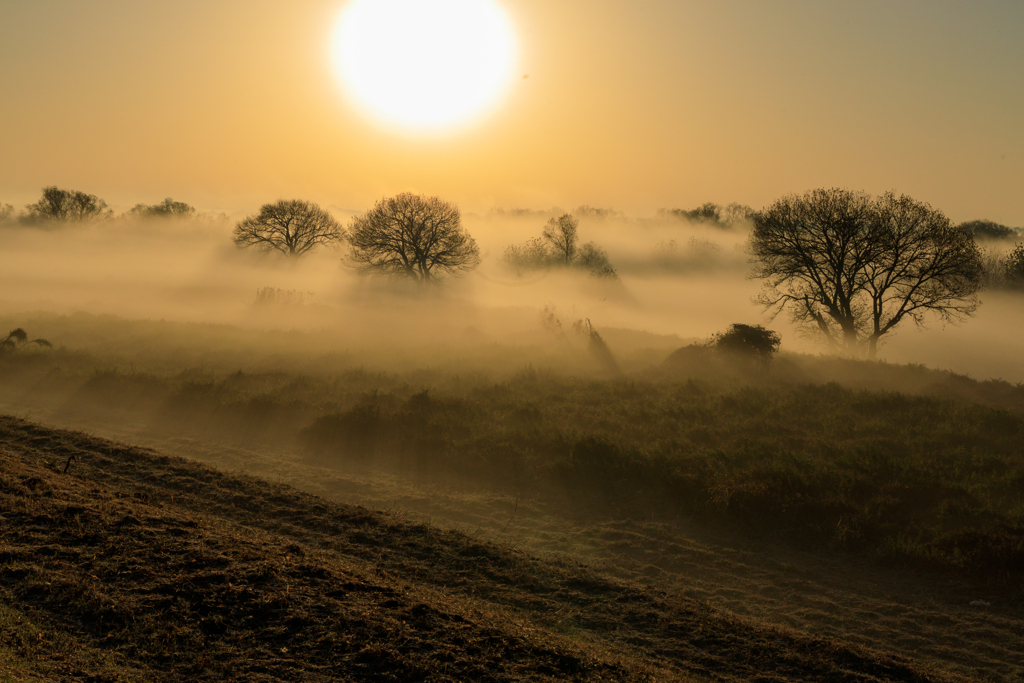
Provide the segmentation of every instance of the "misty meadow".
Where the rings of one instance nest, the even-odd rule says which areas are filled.
[[[166,6],[58,1],[0,7],[0,599],[0,681],[914,681],[1017,681],[1024,677],[1024,226],[1021,108],[1022,10],[993,0],[971,6],[715,3],[498,0],[316,0],[295,5],[227,0]]]

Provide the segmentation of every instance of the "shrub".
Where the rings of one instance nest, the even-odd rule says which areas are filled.
[[[774,354],[778,351],[781,341],[780,335],[759,325],[733,324],[728,331],[713,336],[709,345],[717,350],[754,358],[764,363],[769,362]]]
[[[40,338],[29,340],[26,332],[21,328],[16,328],[9,333],[6,338],[0,341],[0,353],[13,352],[33,344],[42,347],[51,348],[52,344],[48,340]]]

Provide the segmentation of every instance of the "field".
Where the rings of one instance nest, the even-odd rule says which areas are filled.
[[[92,522],[109,529],[121,517],[145,521],[138,492],[204,526],[227,549],[244,530],[279,546],[316,547],[330,576],[305,576],[303,613],[344,608],[326,598],[353,557],[385,563],[383,575],[416,593],[415,601],[498,631],[529,665],[520,672],[489,665],[496,680],[543,678],[670,679],[696,676],[775,680],[1016,680],[1023,673],[1024,541],[1024,388],[927,369],[786,353],[767,368],[716,356],[675,338],[618,330],[602,331],[621,368],[615,375],[589,347],[585,336],[551,335],[512,344],[338,350],[327,333],[248,331],[232,327],[129,321],[106,317],[38,315],[24,324],[44,336],[83,340],[78,349],[4,356],[0,400],[9,413],[203,461],[218,471],[74,434],[8,422],[6,453],[25,470],[10,483],[11,495],[33,498],[25,482],[37,477],[55,492],[43,504],[74,497],[87,508],[89,492],[62,492],[67,482],[94,481],[101,504]],[[152,668],[160,651],[131,633],[115,641],[96,640],[80,671],[104,657],[123,657],[115,666]],[[441,659],[412,651],[391,652],[396,680],[478,679],[468,668],[435,669]],[[315,660],[311,643],[338,642],[313,619],[294,628],[309,667],[357,675],[334,660]],[[256,589],[244,577],[288,566],[265,553],[224,569],[217,580]],[[459,651],[449,627],[421,640],[446,649],[465,668],[498,656]],[[50,508],[28,545],[52,547],[63,532]],[[52,619],[37,598],[24,592],[8,605],[24,605],[23,619]],[[23,651],[19,667],[56,667],[52,655]],[[381,620],[397,620],[411,604],[375,604]],[[59,573],[81,563],[45,560],[31,571]],[[177,618],[188,621],[205,595],[188,597]],[[93,617],[83,616],[63,632],[79,640]],[[239,668],[237,675],[295,678],[295,674]],[[621,596],[635,594],[650,602],[621,613]],[[204,671],[198,660],[182,661],[172,648],[163,661]],[[65,478],[53,471],[73,452],[81,454]],[[372,648],[378,623],[348,655]],[[217,484],[201,495],[177,479]],[[243,658],[242,640],[217,643]],[[470,566],[455,547],[474,547]],[[553,651],[530,650],[539,643],[560,643]],[[335,538],[363,538],[356,549]]]

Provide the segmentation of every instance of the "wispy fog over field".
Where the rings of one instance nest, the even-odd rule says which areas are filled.
[[[605,249],[620,278],[611,281],[577,271],[547,270],[517,273],[502,259],[507,247],[538,237],[550,212],[539,211],[523,217],[499,212],[464,217],[464,224],[479,244],[483,262],[477,270],[425,293],[400,282],[359,275],[346,258],[346,248],[326,248],[298,260],[238,250],[231,241],[232,222],[224,219],[134,221],[124,218],[104,223],[48,229],[5,226],[5,249],[0,259],[0,299],[8,315],[36,311],[105,314],[128,318],[237,325],[259,329],[316,330],[347,350],[411,347],[426,344],[545,344],[541,313],[557,318],[567,329],[576,321],[589,319],[596,329],[622,328],[678,337],[680,342],[704,339],[736,322],[766,325],[781,332],[784,350],[817,351],[814,342],[799,335],[782,315],[770,323],[753,300],[761,284],[751,279],[745,226],[725,229],[668,218],[585,218],[580,221],[580,243],[593,242]],[[882,346],[881,357],[895,363],[921,363],[978,376],[1024,381],[1024,362],[1018,345],[1024,330],[1016,294],[983,293],[983,303],[976,317],[959,326],[931,322],[923,332],[905,325]],[[54,343],[74,345],[77,340],[56,338]]]

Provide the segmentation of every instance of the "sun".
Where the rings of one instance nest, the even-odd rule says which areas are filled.
[[[346,92],[374,117],[388,124],[409,130],[436,130],[454,127],[473,119],[496,104],[513,81],[516,53],[515,40],[510,22],[500,7],[491,0],[352,0],[340,16],[332,47],[333,63]]]

